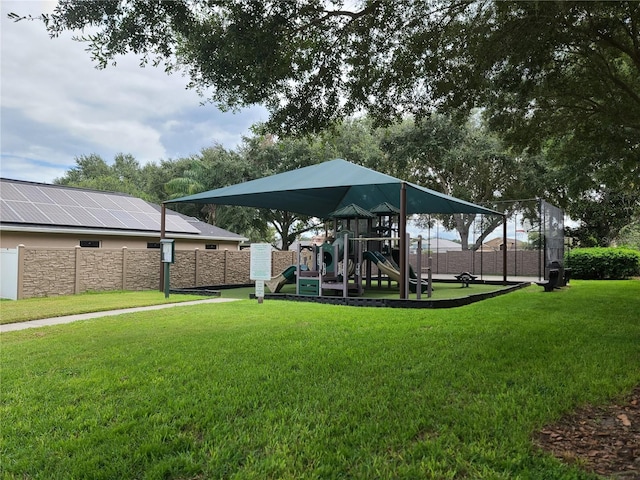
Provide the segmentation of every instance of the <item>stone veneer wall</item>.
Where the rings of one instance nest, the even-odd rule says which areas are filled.
[[[95,291],[110,291],[123,289],[123,250],[93,249],[76,249],[77,254],[76,261],[76,283],[78,292]]]
[[[272,276],[278,275],[291,265],[297,265],[297,253],[292,251],[274,251],[272,257]]]
[[[75,273],[76,269],[76,254],[75,249],[66,249],[62,248],[46,249],[19,247],[18,257],[19,261],[18,268],[18,298],[26,298],[51,295],[68,295],[76,293]]]
[[[139,249],[127,249],[55,248],[29,247],[19,246],[19,273],[18,298],[23,298],[64,295],[94,291],[129,290],[151,290],[159,288],[161,267],[159,250]],[[250,284],[250,252],[230,250],[196,250],[176,250],[176,262],[170,266],[171,288],[243,284]],[[296,253],[274,251],[272,267],[274,277],[296,261]]]
[[[159,250],[137,249],[48,248],[19,246],[18,285],[18,298],[64,295],[94,291],[123,290],[148,290],[159,289],[161,264]],[[170,266],[171,286],[174,288],[250,284],[250,251],[206,250],[176,250],[176,262]],[[448,252],[433,255],[432,270],[434,274],[457,274],[465,270],[475,274],[502,275],[502,252],[475,253],[471,252]],[[509,251],[507,275],[537,276],[539,257],[538,251]],[[276,276],[288,267],[296,263],[297,253],[288,251],[274,251],[272,255],[272,275]],[[422,260],[423,271],[426,271],[428,257],[425,253]],[[415,269],[417,257],[413,254],[409,259]]]
[[[146,290],[159,288],[160,278],[160,250],[130,249],[123,248],[124,281],[123,290]]]
[[[198,277],[196,286],[224,285],[226,276],[225,265],[226,251],[222,250],[197,250],[198,266]]]
[[[432,274],[456,274],[466,271],[476,274],[503,275],[503,252],[492,252],[452,251],[434,254],[432,256]],[[539,250],[521,250],[519,251],[507,251],[507,276],[538,276]],[[422,254],[422,268],[427,268],[428,255]],[[410,261],[414,268],[417,263],[417,255],[410,255]]]

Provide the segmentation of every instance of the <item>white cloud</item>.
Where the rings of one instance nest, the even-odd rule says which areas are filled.
[[[74,157],[96,153],[109,162],[116,153],[130,153],[142,164],[162,159],[187,156],[217,142],[228,148],[235,148],[252,124],[266,118],[266,111],[258,107],[236,114],[219,112],[213,105],[200,106],[202,99],[193,91],[184,89],[188,80],[179,75],[166,75],[163,70],[151,67],[140,68],[138,59],[132,56],[120,58],[117,66],[100,70],[96,69],[83,45],[72,40],[69,32],[51,40],[40,20],[14,22],[6,17],[9,12],[36,15],[54,10],[55,2],[31,2],[2,0],[1,5],[1,91],[0,102],[2,110],[0,175],[7,177],[49,182],[75,164]]]

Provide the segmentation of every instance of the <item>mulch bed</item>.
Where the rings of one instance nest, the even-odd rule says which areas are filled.
[[[535,435],[535,444],[567,463],[577,463],[586,470],[605,476],[621,480],[640,480],[640,386],[638,386],[626,401],[602,407],[585,407],[554,424],[545,427]]]

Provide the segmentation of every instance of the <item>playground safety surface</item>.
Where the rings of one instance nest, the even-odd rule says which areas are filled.
[[[427,298],[426,293],[422,294],[422,298],[418,300],[410,299],[388,298],[346,297],[336,295],[330,296],[310,296],[285,293],[271,294],[265,293],[264,299],[297,301],[339,305],[371,307],[404,308],[454,308],[470,304],[490,298],[506,294],[525,287],[530,286],[531,282],[509,282],[506,286],[501,282],[482,282],[486,284],[493,284],[505,287],[494,291],[474,294],[472,290],[468,291],[469,295],[455,298],[441,299],[436,300]],[[252,293],[251,298],[256,298]],[[451,281],[447,283],[453,283],[456,281]]]

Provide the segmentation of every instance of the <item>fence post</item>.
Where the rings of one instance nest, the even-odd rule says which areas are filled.
[[[199,273],[200,265],[200,261],[199,248],[196,247],[194,251],[194,283],[195,287],[199,287],[199,281],[200,277]]]
[[[224,260],[224,269],[223,282],[225,286],[227,283],[227,279],[228,259],[228,251],[229,250],[225,249]]]
[[[24,286],[25,254],[25,245],[20,243],[17,247],[17,289],[16,296],[17,300],[24,298]]]
[[[122,289],[123,291],[127,289],[126,281],[127,265],[127,246],[123,246],[122,249],[122,282],[121,280],[122,285]]]
[[[81,248],[78,244],[75,247],[75,262],[74,277],[75,275],[74,282],[74,294],[80,293],[80,262]]]

